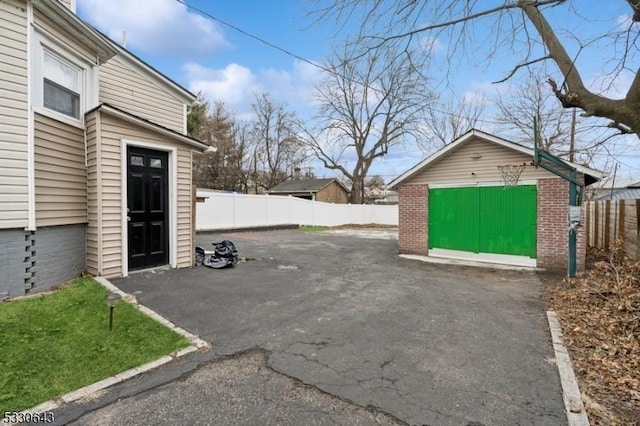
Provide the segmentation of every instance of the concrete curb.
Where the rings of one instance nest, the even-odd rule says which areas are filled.
[[[216,228],[212,228],[196,229],[196,234],[215,234],[226,233],[249,232],[260,232],[267,231],[284,230],[299,229],[299,224],[279,224],[277,225],[251,226],[247,227],[234,227]]]
[[[421,261],[427,263],[476,267],[491,269],[533,272],[540,272],[545,270],[543,269],[534,267],[513,265],[494,263],[469,260],[457,259],[450,258],[429,256],[405,254],[400,254],[399,257],[405,259]]]
[[[195,349],[206,348],[210,347],[209,343],[201,339],[197,336],[178,326],[147,307],[138,303],[136,297],[121,290],[106,279],[102,277],[93,278],[110,291],[119,294],[122,298],[130,303],[140,311],[151,318],[187,338]],[[181,352],[189,348],[187,348],[178,352],[178,354]]]
[[[565,409],[569,426],[589,426],[589,422],[581,396],[570,358],[567,349],[564,344],[561,328],[555,311],[547,311],[547,317],[551,333],[553,346],[562,386]]]
[[[41,413],[51,411],[65,404],[83,399],[87,399],[99,392],[114,385],[122,382],[135,376],[157,368],[176,359],[203,348],[210,348],[211,345],[194,334],[187,331],[177,326],[151,309],[139,304],[134,296],[124,292],[102,277],[94,277],[95,280],[110,291],[119,294],[123,300],[127,301],[144,314],[188,339],[191,345],[185,348],[150,362],[120,373],[63,395],[54,400],[47,401],[29,409],[21,411],[24,413]],[[11,425],[18,423],[2,423]]]

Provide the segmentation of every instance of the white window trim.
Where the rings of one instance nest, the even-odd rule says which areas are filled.
[[[177,244],[177,213],[178,209],[177,204],[177,148],[150,142],[121,139],[121,216],[122,276],[126,278],[129,274],[128,259],[128,247],[127,192],[128,175],[127,170],[127,148],[131,146],[151,149],[168,153],[168,169],[169,211],[169,263],[172,268],[177,268],[178,249]]]
[[[52,40],[32,26],[31,35],[31,74],[30,78],[32,110],[37,113],[79,128],[84,128],[84,114],[98,104],[98,67],[83,59],[78,55],[73,54],[70,49],[66,48]],[[45,50],[80,69],[80,94],[79,118],[75,118],[44,107],[43,92],[43,56]]]

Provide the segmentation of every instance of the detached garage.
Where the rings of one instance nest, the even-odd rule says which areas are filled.
[[[568,220],[569,182],[544,169],[533,167],[533,150],[477,130],[472,130],[396,178],[388,185],[399,192],[399,250],[401,254],[413,254],[553,269],[566,269],[568,258]],[[579,179],[589,185],[603,177],[600,172],[577,164],[565,162],[568,166],[577,168]],[[522,171],[515,185],[505,185],[501,170],[502,166],[517,166]],[[585,255],[585,237],[578,233],[578,267],[583,268]]]

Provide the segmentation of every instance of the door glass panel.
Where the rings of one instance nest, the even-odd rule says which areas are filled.
[[[157,168],[162,168],[162,159],[158,158],[151,158],[150,161],[150,167]]]
[[[144,166],[144,157],[142,156],[132,155],[130,158],[130,164],[136,166]]]

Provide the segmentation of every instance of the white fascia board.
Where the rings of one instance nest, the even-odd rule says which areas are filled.
[[[192,147],[194,149],[200,152],[203,152],[207,150],[209,146],[203,143],[197,141],[187,136],[163,127],[159,125],[137,118],[103,103],[99,108],[99,109],[111,115],[131,123],[150,130],[181,142]]]
[[[461,145],[469,141],[471,138],[476,137],[512,150],[520,152],[533,158],[534,150],[475,129],[473,129],[424,160],[420,162],[390,182],[388,187],[395,190],[401,183],[422,170],[429,165],[438,161],[456,149]],[[590,175],[595,177],[601,179],[605,176],[602,172],[588,167],[564,160],[561,160],[568,165],[575,168],[578,172]]]

